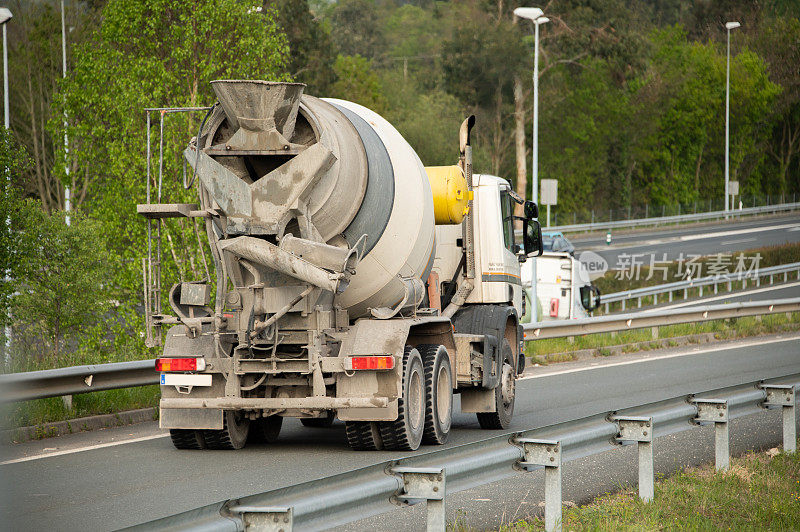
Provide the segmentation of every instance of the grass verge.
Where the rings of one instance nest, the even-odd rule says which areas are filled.
[[[659,338],[664,339],[713,332],[715,339],[721,340],[755,336],[796,330],[800,329],[800,313],[792,313],[788,316],[783,313],[763,316],[760,321],[757,316],[712,321],[700,323],[690,323],[659,327]],[[534,362],[543,364],[573,360],[570,356],[572,352],[584,349],[598,349],[600,355],[611,355],[607,347],[628,344],[644,344],[653,339],[651,329],[643,329],[618,332],[615,336],[611,333],[597,334],[573,337],[572,342],[567,338],[558,338],[537,340],[526,342],[526,355],[532,358]],[[641,346],[628,352],[644,349],[646,347]]]
[[[3,413],[7,429],[36,425],[49,422],[60,421],[100,414],[114,413],[123,411],[157,406],[160,395],[159,385],[103,391],[77,395],[73,396],[72,409],[66,407],[61,397],[57,397],[17,403],[6,406]],[[75,428],[76,432],[81,430],[80,426]]]
[[[753,452],[731,460],[731,468],[725,473],[715,472],[713,464],[686,470],[656,483],[654,500],[646,504],[638,498],[635,488],[629,488],[613,494],[602,495],[586,506],[575,508],[563,508],[563,530],[622,530],[639,531],[674,530],[800,530],[800,452],[789,455],[772,449],[766,452]],[[502,532],[544,530],[543,519],[531,519],[503,527]]]

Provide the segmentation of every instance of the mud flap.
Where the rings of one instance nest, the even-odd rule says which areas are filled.
[[[489,334],[484,335],[483,350],[483,364],[482,387],[486,389],[493,389],[500,383],[500,373],[498,370],[498,361],[499,345],[497,336]]]
[[[467,413],[492,412],[496,412],[495,390],[489,390],[481,388],[471,388],[469,389],[463,389],[460,394],[461,408],[461,412]]]
[[[160,408],[159,427],[163,429],[212,429],[219,430],[223,428],[223,410],[219,409]]]

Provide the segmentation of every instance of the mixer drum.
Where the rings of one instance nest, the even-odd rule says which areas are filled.
[[[314,98],[303,94],[303,84],[242,80],[222,80],[211,82],[219,102],[197,142],[201,152],[187,150],[187,159],[196,169],[200,181],[224,220],[223,238],[248,235],[277,243],[286,234],[345,248],[356,248],[361,258],[347,288],[336,296],[335,303],[349,310],[351,318],[368,315],[371,309],[383,309],[372,314],[389,316],[385,309],[416,303],[422,297],[420,287],[431,271],[434,253],[434,222],[433,201],[428,177],[416,153],[391,124],[367,108],[344,100]]]

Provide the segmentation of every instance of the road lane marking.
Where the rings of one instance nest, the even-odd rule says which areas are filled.
[[[757,339],[753,341],[745,342],[736,342],[734,346],[729,343],[725,345],[704,349],[695,348],[691,351],[661,356],[653,356],[651,351],[645,358],[620,362],[605,364],[601,366],[590,366],[560,370],[521,377],[516,380],[524,380],[595,370],[603,368],[622,366],[673,358],[688,356],[693,356],[699,354],[720,351],[731,350],[776,343],[797,341],[800,340],[800,334],[789,338],[777,338],[770,340]]]
[[[743,243],[749,242],[753,242],[759,240],[755,237],[750,237],[752,238],[747,238],[735,240],[723,241],[721,243],[722,246],[724,246]]]
[[[718,232],[714,233],[704,233],[693,235],[686,235],[679,237],[679,240],[684,241],[698,240],[737,235],[760,232],[772,231],[782,229],[796,228],[800,229],[800,224],[796,223],[789,224],[767,226]]]
[[[0,462],[0,466],[47,458],[104,448],[145,441],[168,437],[170,434],[158,434],[142,437],[129,439],[121,441],[110,442],[83,447],[33,455],[4,461]]]
[[[728,298],[737,298],[759,293],[800,286],[800,281],[796,282],[775,285],[771,285],[761,288],[739,292],[727,292],[723,294],[712,297],[683,302],[666,306],[659,306],[641,311],[645,313],[684,307],[686,306],[699,305]]]

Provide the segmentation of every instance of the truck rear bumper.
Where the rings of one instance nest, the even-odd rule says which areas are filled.
[[[220,397],[218,398],[162,398],[160,402],[160,409],[193,409],[260,410],[311,409],[368,408],[386,408],[390,402],[387,397],[314,397],[292,398],[234,398]]]

